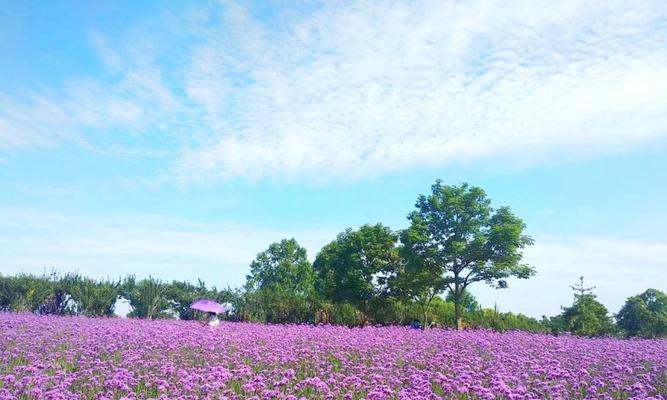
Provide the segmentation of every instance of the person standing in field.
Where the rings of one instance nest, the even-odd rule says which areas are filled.
[[[422,329],[422,325],[421,321],[417,319],[413,319],[413,320],[411,323],[411,329],[421,330]]]

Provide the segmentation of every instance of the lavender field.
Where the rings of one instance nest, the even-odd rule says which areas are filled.
[[[411,330],[401,327],[372,327],[360,329],[326,326],[290,326],[223,323],[215,329],[190,321],[148,321],[117,319],[93,319],[81,317],[44,317],[27,314],[1,313],[0,318],[0,399],[262,399],[266,398],[289,399],[313,398],[318,399],[660,399],[667,398],[667,340],[589,339],[565,336],[557,337],[524,333],[496,333],[488,331]]]

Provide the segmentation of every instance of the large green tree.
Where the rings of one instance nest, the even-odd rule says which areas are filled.
[[[313,265],[317,276],[317,285],[318,293],[325,299],[338,303],[348,303],[354,305],[366,316],[368,312],[368,305],[370,300],[387,290],[387,278],[395,272],[398,262],[397,235],[389,228],[380,224],[374,225],[363,225],[358,230],[348,229],[338,235],[336,239],[323,247],[317,256]]]
[[[258,289],[285,290],[301,294],[310,294],[314,286],[314,274],[312,266],[307,257],[306,249],[299,245],[297,241],[292,238],[273,243],[264,251],[258,254],[250,265],[251,272],[247,277],[247,285],[254,290]]]
[[[312,266],[307,257],[306,249],[299,245],[295,239],[285,239],[279,242],[271,244],[268,249],[258,254],[256,258],[250,265],[251,273],[247,276],[246,291],[246,306],[253,308],[255,312],[261,314],[260,318],[270,322],[300,322],[311,318],[311,305],[313,301],[315,277]]]
[[[653,289],[648,289],[644,293],[635,296],[629,297],[624,305],[616,317],[618,326],[629,336],[639,336],[651,338],[667,336],[667,295],[659,290]]]
[[[433,277],[433,291],[448,289],[455,304],[455,312],[458,328],[462,326],[462,299],[467,287],[478,282],[484,282],[497,288],[507,288],[507,278],[512,277],[525,279],[536,273],[532,267],[522,263],[522,250],[533,242],[529,236],[523,234],[525,226],[522,220],[513,214],[509,207],[492,208],[491,202],[482,188],[462,184],[458,186],[443,185],[439,179],[431,188],[431,192],[428,196],[420,195],[416,203],[416,210],[407,215],[410,225],[401,236],[404,257],[407,263],[415,272],[426,271],[427,275]]]

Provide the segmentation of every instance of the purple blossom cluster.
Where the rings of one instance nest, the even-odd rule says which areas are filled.
[[[558,337],[521,332],[497,333],[491,331],[413,330],[401,327],[376,327],[356,328],[297,325],[291,326],[224,323],[214,329],[192,321],[104,319],[77,317],[55,317],[0,313],[0,399],[303,399],[574,399],[667,399],[667,340],[623,340],[611,338],[590,339],[566,336]]]

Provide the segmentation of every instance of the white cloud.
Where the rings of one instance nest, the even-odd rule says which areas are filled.
[[[90,34],[90,40],[93,48],[108,72],[113,74],[122,70],[123,64],[120,55],[109,45],[106,37],[98,32]]]
[[[667,267],[664,260],[667,259],[667,243],[657,243],[601,237],[572,237],[568,238],[545,235],[536,236],[536,244],[526,251],[525,261],[536,268],[538,272],[536,276],[527,280],[513,280],[508,289],[497,290],[481,286],[471,289],[484,306],[492,307],[495,301],[502,311],[522,312],[530,316],[539,317],[543,315],[551,316],[560,313],[560,305],[567,306],[572,303],[573,295],[569,286],[575,284],[580,276],[584,276],[586,286],[596,286],[594,292],[611,313],[617,313],[627,298],[640,293],[649,288],[654,288],[667,292]]]
[[[359,5],[351,7],[326,7],[275,37],[255,32],[262,26],[253,23],[247,51],[237,58],[221,45],[206,46],[208,61],[197,57],[195,72],[208,63],[218,76],[221,69],[253,82],[230,98],[227,92],[201,103],[208,111],[226,100],[238,107],[223,135],[185,152],[179,170],[192,176],[266,176],[323,175],[347,178],[415,166],[434,165],[492,157],[539,159],[563,152],[569,157],[614,151],[667,134],[667,121],[662,117],[667,111],[667,53],[663,45],[667,34],[656,21],[667,16],[664,7],[647,4],[632,11],[618,5],[603,6],[569,3],[554,7],[527,1],[513,10],[500,3],[413,2],[408,5]],[[233,68],[214,64],[232,57]],[[243,16],[243,27],[250,22]],[[214,29],[212,37],[222,34]]]
[[[40,273],[53,267],[62,272],[77,271],[87,276],[115,278],[129,274],[140,276],[152,275],[165,280],[176,279],[195,280],[200,277],[210,283],[219,286],[238,286],[243,283],[249,262],[272,242],[286,238],[295,237],[308,251],[311,259],[319,248],[332,238],[335,233],[315,230],[305,231],[285,231],[217,223],[202,223],[162,216],[140,215],[97,216],[89,217],[28,210],[10,210],[4,209],[0,221],[0,256],[3,261],[0,273],[10,274],[22,271]]]
[[[667,136],[667,28],[667,4],[661,1],[621,2],[519,2],[508,8],[506,2],[424,1],[413,2],[330,4],[316,10],[299,13],[287,6],[274,24],[264,23],[238,5],[230,4],[185,13],[181,21],[164,23],[164,36],[179,46],[164,46],[153,24],[149,35],[133,34],[140,42],[112,50],[104,36],[93,36],[94,47],[112,76],[103,83],[74,78],[72,87],[23,102],[7,102],[0,110],[0,149],[50,144],[69,136],[93,145],[147,146],[140,138],[148,135],[150,146],[168,139],[180,153],[174,160],[172,174],[185,180],[227,177],[306,177],[312,179],[350,179],[418,166],[437,166],[489,158],[525,162],[604,155]],[[90,130],[116,133],[101,138]],[[180,42],[188,34],[195,39]]]

